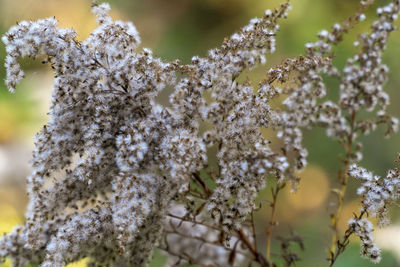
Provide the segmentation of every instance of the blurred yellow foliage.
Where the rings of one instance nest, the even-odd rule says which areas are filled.
[[[313,165],[309,165],[304,171],[299,174],[301,181],[299,188],[295,193],[290,193],[290,190],[285,190],[285,196],[288,203],[291,209],[307,211],[316,209],[321,207],[325,202],[329,194],[330,190],[329,178],[325,171],[321,168],[317,166]]]
[[[3,233],[10,232],[14,227],[15,226],[22,223],[22,218],[13,206],[3,202],[0,202],[0,211],[1,209],[0,216],[0,231],[1,235]]]
[[[73,263],[68,264],[67,267],[82,267],[86,266],[88,259],[86,258],[83,259]]]
[[[13,110],[7,102],[5,103],[2,102],[0,105],[0,143],[4,143],[9,140],[14,136],[18,120],[15,113],[12,112]]]
[[[59,27],[66,27],[75,29],[78,34],[78,39],[82,40],[89,36],[90,32],[96,27],[96,24],[94,16],[87,16],[90,14],[91,4],[92,1],[72,0],[64,1],[66,0],[2,0],[0,3],[0,21],[2,25],[10,26],[15,24],[15,17],[19,20],[32,20],[45,17],[54,16],[59,22]],[[112,17],[117,19],[121,17],[116,11],[118,7],[113,7],[113,11],[111,13]]]
[[[21,223],[22,223],[21,216],[19,216],[19,214],[15,209],[15,208],[8,204],[1,202],[0,203],[0,211],[1,209],[0,216],[0,234],[6,233],[11,231],[15,226]],[[10,267],[12,263],[8,260],[6,260],[6,261],[2,266],[6,267]]]

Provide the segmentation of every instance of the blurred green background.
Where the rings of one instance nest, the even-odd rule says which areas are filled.
[[[224,37],[229,35],[247,23],[250,18],[262,15],[265,9],[278,6],[281,0],[132,0],[110,0],[113,18],[133,21],[142,37],[142,47],[150,47],[156,55],[168,61],[177,58],[187,64],[193,55],[205,56],[208,50],[219,45]],[[37,61],[20,60],[27,75],[14,94],[8,93],[4,84],[5,72],[3,65],[5,54],[4,44],[0,43],[0,142],[0,233],[10,231],[14,225],[23,222],[23,214],[27,200],[25,190],[25,178],[28,173],[34,135],[46,121],[52,85],[52,74],[49,67]],[[326,266],[326,249],[330,244],[331,232],[329,228],[329,203],[332,198],[329,189],[335,183],[336,173],[341,166],[337,158],[342,152],[337,143],[326,138],[323,129],[315,129],[305,134],[305,143],[309,150],[309,167],[301,174],[302,180],[298,193],[283,192],[278,202],[278,213],[279,227],[275,228],[275,236],[286,235],[292,228],[305,239],[305,252],[298,252],[302,260],[297,266]],[[261,79],[270,66],[280,63],[284,59],[302,54],[305,42],[316,40],[315,34],[322,29],[328,29],[333,23],[341,21],[356,10],[359,0],[294,0],[288,19],[281,23],[281,30],[277,36],[277,53],[267,56],[267,66],[254,70],[250,75],[251,80]],[[60,26],[76,29],[80,40],[84,40],[95,26],[95,20],[90,11],[91,0],[0,0],[0,36],[18,21],[54,16],[58,19]],[[364,138],[364,158],[360,164],[382,175],[392,166],[397,152],[400,152],[400,137],[397,133],[389,139],[383,139],[384,128]],[[377,266],[400,266],[400,211],[396,206],[392,211],[393,225],[384,229],[376,229],[375,234],[379,246],[384,249],[383,261]],[[397,89],[400,84],[400,32],[393,32],[384,59],[391,71],[386,89],[391,97],[390,112],[396,116],[400,116],[400,93]],[[374,18],[376,4],[367,11],[367,20],[352,31],[335,51],[337,55],[335,62],[338,66],[343,66],[346,59],[356,51],[352,44],[358,33],[368,30],[368,25]],[[334,266],[373,266],[368,261],[359,257],[359,243],[353,239],[350,246]],[[359,203],[354,194],[359,183],[351,181],[341,227],[344,232],[345,223],[358,208]],[[269,218],[269,211],[266,205],[257,215],[257,227],[261,245],[265,240],[264,231]],[[339,84],[327,79],[331,96],[337,97]],[[157,251],[151,266],[162,266],[165,258]],[[270,199],[269,187],[260,194],[260,199]],[[279,252],[278,242],[274,242],[273,253]],[[379,6],[389,1],[376,1]],[[167,99],[169,91],[161,93]],[[82,262],[73,265],[81,266]]]

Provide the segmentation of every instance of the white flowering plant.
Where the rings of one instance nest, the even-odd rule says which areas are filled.
[[[295,233],[279,240],[282,250],[280,254],[271,254],[272,232],[276,224],[275,213],[278,193],[289,187],[295,192],[301,180],[296,176],[307,164],[307,151],[302,142],[304,131],[314,127],[324,127],[327,136],[338,142],[345,154],[338,176],[339,188],[332,188],[337,195],[336,210],[331,214],[332,244],[328,249],[328,265],[332,266],[345,249],[352,235],[361,239],[361,254],[374,262],[380,262],[381,253],[372,236],[373,226],[368,218],[377,217],[380,226],[388,224],[388,206],[398,201],[400,180],[398,168],[390,170],[385,178],[381,178],[356,165],[361,159],[362,145],[358,139],[382,125],[387,127],[386,136],[397,131],[398,120],[386,112],[390,99],[383,87],[387,80],[388,67],[382,62],[382,55],[400,9],[400,0],[394,0],[377,10],[377,16],[368,33],[360,34],[356,43],[360,51],[350,57],[342,70],[333,65],[333,49],[355,25],[365,20],[364,10],[374,2],[361,0],[359,9],[346,20],[318,33],[316,42],[307,43],[304,54],[284,61],[268,70],[264,78],[256,83],[237,79],[242,73],[266,63],[266,55],[275,51],[275,40],[281,20],[286,17],[291,5],[287,2],[273,10],[269,10],[224,40],[220,47],[210,50],[206,57],[194,56],[189,64],[182,64],[178,61],[167,62],[154,56],[150,49],[139,50],[140,36],[131,22],[115,21],[108,15],[110,5],[93,3],[92,9],[99,25],[85,41],[77,41],[75,30],[58,28],[56,18],[20,22],[1,37],[6,46],[6,84],[12,92],[24,75],[18,62],[19,58],[44,56],[54,71],[54,88],[48,122],[36,136],[32,162],[33,171],[27,180],[29,200],[24,223],[0,239],[0,259],[10,258],[14,266],[37,264],[44,266],[61,266],[88,257],[88,266],[147,266],[155,247],[161,250],[170,258],[170,266],[186,262],[204,266],[241,266],[245,265],[276,266],[279,258],[288,266],[295,265],[299,258],[291,249],[290,244],[296,243],[303,247],[303,239]],[[271,179],[277,185],[272,191],[270,224],[267,228],[266,251],[262,254],[257,243],[253,213],[257,211],[256,196]],[[348,229],[342,233],[338,227],[348,183],[351,176],[362,181],[359,191],[362,209],[348,222]],[[329,76],[339,81],[338,100],[329,98],[323,76]],[[169,107],[159,104],[155,98],[166,86],[174,88]],[[272,129],[281,145],[277,148],[261,133],[262,129]],[[215,150],[216,168],[207,154],[212,146]],[[270,105],[273,100],[281,105]]]

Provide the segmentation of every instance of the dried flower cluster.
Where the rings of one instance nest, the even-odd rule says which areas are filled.
[[[372,234],[373,228],[372,224],[369,220],[365,218],[362,219],[356,218],[348,220],[349,229],[355,233],[360,239],[362,243],[361,244],[362,249],[361,254],[362,256],[370,258],[372,262],[376,263],[381,260],[381,250],[377,246],[374,241]]]
[[[307,165],[307,150],[302,146],[303,130],[318,126],[325,127],[328,136],[338,141],[345,151],[344,168],[340,171],[337,210],[331,215],[334,234],[329,259],[331,266],[343,250],[350,235],[355,233],[362,241],[362,254],[374,261],[380,261],[380,251],[373,242],[371,223],[362,216],[370,214],[384,222],[389,202],[399,198],[399,170],[390,171],[387,177],[380,179],[353,164],[361,159],[361,145],[355,139],[373,130],[380,124],[388,125],[388,134],[397,130],[397,120],[386,113],[389,97],[383,90],[389,69],[382,63],[381,56],[400,8],[400,0],[394,0],[378,10],[378,18],[372,25],[370,33],[362,34],[356,44],[361,51],[350,58],[342,72],[334,67],[332,49],[354,25],[366,19],[363,12],[373,1],[361,1],[360,10],[347,20],[333,25],[331,31],[321,30],[315,43],[306,43],[305,55],[285,60],[282,64],[271,68],[257,85],[236,79],[245,71],[266,62],[265,54],[274,52],[279,19],[286,18],[290,6],[288,2],[273,10],[267,10],[262,18],[252,19],[248,25],[224,40],[220,48],[210,50],[207,57],[193,57],[189,65],[181,65],[178,61],[166,62],[154,57],[151,50],[145,48],[137,52],[140,38],[133,24],[110,19],[108,4],[92,4],[99,25],[86,41],[78,42],[74,30],[59,29],[54,18],[21,22],[9,30],[2,40],[6,45],[7,85],[12,92],[24,75],[17,60],[23,57],[45,57],[44,63],[50,63],[55,73],[54,89],[49,121],[37,135],[32,163],[33,171],[28,180],[29,203],[25,223],[0,239],[0,258],[9,257],[15,266],[24,266],[29,263],[39,263],[43,266],[60,266],[89,256],[89,266],[110,266],[115,265],[146,266],[155,247],[162,249],[174,260],[196,263],[202,266],[238,266],[244,262],[257,262],[262,266],[274,266],[269,251],[271,234],[268,233],[267,254],[258,251],[253,216],[256,194],[266,186],[266,176],[277,178],[277,188],[273,191],[272,214],[273,219],[278,192],[289,182],[294,191],[299,180],[295,174]],[[349,175],[361,179],[363,183],[358,192],[362,197],[363,212],[350,222],[342,242],[337,227]],[[282,257],[289,266],[299,259],[288,247],[291,242],[303,245],[302,240],[294,234],[288,238],[282,238]],[[327,88],[322,75],[334,76],[340,83],[338,102],[327,99]],[[156,102],[156,96],[167,86],[175,87],[170,99],[171,107],[165,107]],[[262,128],[273,129],[283,145],[275,150],[261,133]],[[217,169],[213,168],[206,154],[210,148],[216,149]],[[362,109],[372,114],[366,120],[356,116]],[[270,100],[284,99],[280,106],[271,107]],[[208,125],[204,134],[201,126]]]
[[[365,169],[352,164],[349,170],[349,175],[362,181],[362,185],[358,189],[357,193],[362,196],[362,206],[364,210],[374,217],[377,217],[380,225],[386,225],[389,223],[388,212],[387,208],[390,203],[393,202],[400,197],[400,169],[397,168],[389,170],[386,177],[382,178],[373,174]]]
[[[374,242],[374,239],[372,235],[373,227],[372,223],[366,218],[362,218],[363,214],[366,213],[373,217],[377,218],[379,226],[384,226],[390,223],[388,212],[389,205],[396,202],[400,197],[400,168],[397,167],[388,171],[386,177],[382,178],[373,174],[365,169],[354,164],[349,167],[349,176],[362,180],[362,185],[358,189],[357,193],[362,196],[362,206],[360,216],[352,219],[348,222],[350,231],[353,231],[362,241],[362,249],[361,254],[369,258],[374,262],[379,262],[381,257],[379,249]],[[398,157],[400,160],[400,155]]]

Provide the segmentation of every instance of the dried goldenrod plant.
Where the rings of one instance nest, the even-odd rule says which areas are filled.
[[[2,39],[6,46],[7,86],[12,92],[24,75],[18,62],[19,58],[45,56],[44,62],[51,64],[55,74],[49,121],[36,136],[32,163],[33,171],[28,178],[29,201],[25,224],[0,238],[0,258],[10,257],[15,267],[38,263],[42,266],[60,266],[88,257],[90,266],[147,266],[155,247],[169,255],[168,264],[193,263],[203,266],[240,266],[256,262],[261,266],[275,266],[278,257],[289,266],[299,260],[299,256],[291,251],[290,243],[297,243],[303,248],[303,239],[295,233],[288,237],[279,238],[282,250],[280,255],[271,254],[272,233],[276,224],[276,205],[279,192],[289,185],[294,192],[300,180],[295,175],[307,165],[307,151],[302,142],[304,129],[324,126],[327,137],[337,140],[344,150],[343,166],[337,178],[341,187],[333,189],[337,196],[336,210],[331,214],[332,244],[328,251],[328,264],[332,266],[348,244],[351,234],[361,238],[362,255],[374,262],[380,261],[381,254],[372,237],[373,227],[368,217],[377,217],[382,225],[388,222],[387,206],[399,198],[400,188],[399,168],[391,170],[383,179],[356,165],[362,156],[359,138],[383,124],[387,126],[387,135],[397,130],[398,120],[385,112],[390,98],[383,89],[389,68],[382,62],[382,55],[400,8],[400,0],[395,0],[377,10],[377,17],[368,33],[360,34],[357,43],[360,51],[350,58],[342,71],[332,64],[332,50],[355,25],[365,19],[364,11],[373,1],[361,1],[359,10],[346,20],[318,33],[318,41],[306,44],[305,55],[284,60],[280,65],[270,68],[263,79],[256,84],[249,81],[239,82],[237,78],[244,72],[266,62],[266,54],[275,52],[275,40],[281,21],[290,9],[289,1],[257,18],[225,40],[220,47],[209,51],[206,57],[193,57],[191,63],[184,65],[178,61],[166,62],[154,57],[150,49],[139,50],[140,36],[132,23],[111,20],[108,4],[92,4],[98,26],[86,41],[78,42],[74,30],[58,28],[55,18],[21,22],[11,28]],[[270,223],[267,228],[266,252],[260,251],[254,226],[255,198],[272,178],[276,186],[272,191]],[[357,193],[361,196],[362,210],[349,221],[346,233],[339,232],[338,225],[350,176],[363,181]],[[338,101],[329,99],[323,74],[339,80]],[[166,86],[173,87],[169,108],[156,102],[156,97]],[[275,150],[261,133],[264,128],[272,129],[283,145]],[[207,156],[210,146],[215,148],[216,168]],[[200,128],[201,124],[209,125],[204,133]],[[281,105],[270,105],[271,101],[282,101]],[[369,116],[359,116],[360,112],[367,112]]]

